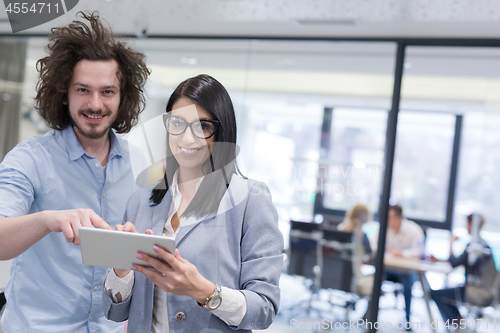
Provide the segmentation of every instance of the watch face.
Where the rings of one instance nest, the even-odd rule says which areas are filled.
[[[211,310],[215,310],[216,309],[220,306],[222,299],[220,295],[213,295],[207,303],[207,308]]]

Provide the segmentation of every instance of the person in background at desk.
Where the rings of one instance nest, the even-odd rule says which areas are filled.
[[[237,152],[236,142],[237,130],[233,105],[226,89],[211,76],[203,74],[183,81],[175,90],[169,100],[163,118],[167,133],[166,143],[167,158],[164,176],[154,189],[141,189],[133,194],[127,205],[123,226],[117,226],[116,230],[162,235],[176,238],[177,248],[174,255],[159,247],[152,248],[166,261],[162,261],[138,252],[138,258],[152,265],[155,271],[140,265],[132,265],[135,271],[111,269],[105,282],[103,309],[106,316],[115,321],[129,320],[128,328],[131,333],[200,332],[226,332],[260,330],[269,327],[278,311],[280,295],[278,283],[283,265],[283,237],[279,229],[277,212],[272,202],[270,192],[264,183],[248,179],[239,174],[235,159]]]
[[[452,267],[465,266],[465,275],[466,281],[465,285],[457,287],[431,291],[431,297],[435,302],[443,318],[444,324],[448,319],[450,323],[454,319],[460,320],[461,318],[459,311],[456,305],[456,301],[462,301],[467,298],[474,298],[475,303],[479,304],[483,303],[486,305],[492,301],[493,296],[488,288],[493,286],[493,281],[496,275],[496,267],[489,247],[484,239],[477,235],[477,243],[482,249],[486,249],[486,252],[473,258],[469,251],[472,243],[469,243],[463,253],[457,257],[454,256],[452,247],[457,238],[456,236],[452,236],[451,240],[449,261]],[[474,215],[478,218],[478,233],[484,223],[484,218],[478,214],[472,214],[467,216],[467,231],[472,235],[472,227]],[[431,261],[440,261],[432,255]]]
[[[403,217],[403,211],[401,206],[394,205],[389,207],[388,218],[388,225],[386,239],[386,244],[385,253],[396,257],[415,258],[420,259],[423,254],[424,233],[422,229],[418,224]],[[404,272],[392,270],[386,270],[386,280],[396,282],[403,284],[405,302],[406,320],[410,323],[410,310],[412,294],[412,288],[413,284],[417,278],[415,272]],[[372,241],[372,246],[376,252],[378,238],[378,234],[376,234]]]
[[[15,258],[12,263],[10,280],[5,291],[7,302],[1,321],[2,332],[69,332],[76,333],[99,332],[123,332],[124,325],[107,320],[102,313],[102,285],[108,269],[83,265],[79,243],[79,230],[81,226],[107,228],[121,222],[127,200],[136,188],[127,143],[115,135],[112,129],[119,133],[128,133],[137,122],[140,113],[144,108],[143,90],[149,71],[144,62],[144,55],[129,48],[115,37],[95,13],[79,13],[88,22],[74,21],[67,26],[52,28],[47,49],[48,55],[37,62],[39,73],[35,103],[38,112],[53,130],[42,136],[35,136],[19,144],[8,153],[0,165],[0,260]]]
[[[367,207],[361,204],[356,204],[346,214],[344,221],[337,226],[338,231],[353,232],[355,248],[354,248],[352,261],[353,267],[353,279],[351,288],[357,293],[363,296],[370,295],[373,287],[373,275],[363,275],[360,268],[363,263],[369,261],[369,258],[363,258],[367,256],[370,257],[372,252],[368,237],[362,230],[362,225],[370,220],[370,213]]]

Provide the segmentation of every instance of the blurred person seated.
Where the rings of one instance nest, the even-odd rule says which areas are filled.
[[[412,258],[420,259],[423,254],[424,234],[422,229],[418,224],[403,217],[402,212],[402,207],[398,205],[393,205],[389,207],[388,218],[388,224],[386,240],[385,254],[396,257]],[[405,272],[388,269],[386,272],[386,280],[403,284],[403,291],[405,302],[406,321],[410,323],[410,310],[412,294],[412,287],[417,278],[416,272]],[[379,235],[377,233],[373,239],[372,246],[375,252]]]
[[[356,204],[346,214],[344,221],[337,226],[338,231],[353,232],[353,239],[355,246],[353,250],[352,262],[353,278],[351,286],[351,290],[362,296],[366,296],[371,294],[373,286],[373,274],[367,275],[363,275],[361,271],[361,267],[364,262],[368,261],[372,253],[370,244],[367,235],[361,230],[364,223],[368,222],[371,214],[366,206],[361,204]]]
[[[496,275],[496,269],[490,248],[484,239],[479,236],[479,231],[484,223],[484,218],[478,214],[471,214],[467,216],[467,231],[473,238],[460,256],[456,257],[453,253],[453,244],[458,238],[452,235],[450,246],[450,253],[449,262],[454,268],[463,265],[465,268],[465,285],[452,288],[431,291],[431,296],[437,305],[445,323],[448,319],[450,323],[454,319],[460,320],[461,316],[457,307],[456,302],[464,300],[479,306],[487,306],[493,301],[493,295],[489,289],[493,286],[493,282]],[[476,232],[473,232],[473,218],[477,219],[477,227]],[[443,261],[437,259],[431,255],[431,261]]]

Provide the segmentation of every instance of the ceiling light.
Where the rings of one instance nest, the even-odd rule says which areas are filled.
[[[187,65],[197,65],[198,61],[198,59],[193,57],[182,57],[181,59],[181,63]]]
[[[297,23],[303,25],[358,25],[358,22],[355,20],[345,19],[347,20],[325,20],[303,19],[299,19],[294,21]]]

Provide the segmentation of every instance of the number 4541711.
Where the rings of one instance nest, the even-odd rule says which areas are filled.
[[[45,3],[39,2],[41,3],[34,3],[29,7],[29,3],[9,3],[6,8],[6,12],[10,14],[11,13],[17,14],[22,13],[24,14],[29,13],[41,13],[45,11],[50,14],[51,12],[51,3]],[[52,11],[59,14],[59,3],[57,3],[52,5]]]
[[[448,329],[466,329],[467,327],[473,329],[480,329],[478,328],[491,329],[489,328],[496,330],[496,319],[490,322],[488,319],[485,320],[481,318],[477,318],[479,319],[472,319],[468,321],[466,319],[462,319],[458,320],[459,319],[448,320],[446,321],[444,326]]]

